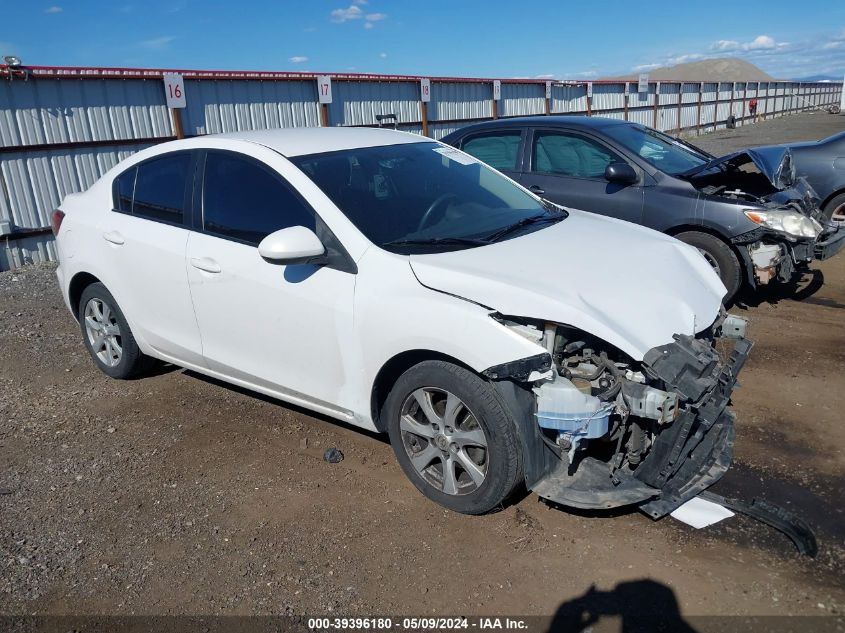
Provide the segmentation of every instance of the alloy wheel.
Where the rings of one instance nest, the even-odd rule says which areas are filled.
[[[108,367],[114,367],[119,364],[122,356],[122,345],[120,328],[116,320],[114,311],[102,299],[92,298],[87,302],[84,312],[84,324],[89,343],[94,353],[101,362]]]
[[[414,391],[405,400],[401,408],[399,423],[403,447],[413,467],[423,480],[436,489],[450,495],[464,495],[476,491],[486,479],[488,463],[488,443],[484,431],[475,415],[456,395],[442,389],[431,387],[424,387]]]
[[[719,265],[713,255],[706,250],[699,248],[699,252],[701,253],[717,274],[721,277],[721,270]]]

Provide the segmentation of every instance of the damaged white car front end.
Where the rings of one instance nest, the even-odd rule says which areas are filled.
[[[661,518],[717,481],[730,465],[734,438],[734,416],[727,408],[736,380],[752,346],[744,337],[745,320],[723,313],[712,325],[696,335],[676,334],[672,342],[648,350],[641,361],[635,361],[614,347],[581,330],[561,324],[548,323],[531,325],[527,320],[498,317],[509,327],[533,330],[539,343],[545,346],[548,354],[536,358],[536,372],[550,366],[541,379],[531,382],[532,375],[513,370],[517,366],[492,368],[485,373],[513,398],[521,389],[535,396],[531,406],[535,425],[529,428],[535,448],[533,477],[528,477],[528,486],[542,497],[563,505],[585,509],[600,509],[633,504],[654,518]],[[723,359],[716,347],[721,338],[736,339],[732,350]]]
[[[732,414],[727,408],[737,375],[750,351],[744,320],[724,313],[720,307],[724,287],[696,249],[647,229],[574,210],[566,220],[544,230],[485,248],[411,257],[412,271],[423,286],[488,307],[495,322],[536,345],[536,354],[484,369],[482,374],[492,381],[514,412],[520,429],[527,486],[544,498],[566,506],[599,509],[634,504],[654,518],[662,517],[718,480],[730,464],[734,435]],[[725,338],[733,339],[733,350],[723,350]]]

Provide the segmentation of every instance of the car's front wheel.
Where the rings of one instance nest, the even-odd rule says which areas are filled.
[[[78,307],[78,318],[85,345],[98,368],[111,377],[121,379],[130,378],[142,373],[151,367],[155,360],[142,353],[120,308],[112,295],[102,283],[97,282],[87,286],[82,293]]]
[[[490,383],[471,371],[445,361],[425,361],[411,368],[401,375],[389,393],[382,414],[386,416],[390,440],[400,465],[413,484],[426,496],[449,509],[466,514],[482,514],[499,508],[523,479],[521,444],[509,412]]]
[[[832,198],[824,207],[823,212],[825,220],[840,224],[845,224],[845,193],[841,193]]]
[[[685,231],[674,236],[679,240],[697,248],[720,278],[727,289],[727,293],[723,299],[723,303],[728,304],[740,288],[742,279],[739,259],[730,247],[722,240],[707,233],[696,231]]]

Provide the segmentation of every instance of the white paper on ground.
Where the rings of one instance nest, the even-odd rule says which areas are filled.
[[[727,518],[734,516],[734,513],[728,509],[716,503],[696,497],[682,505],[670,514],[674,518],[691,526],[700,529],[716,523]]]

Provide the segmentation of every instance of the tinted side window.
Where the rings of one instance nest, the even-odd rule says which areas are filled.
[[[137,165],[132,214],[146,218],[181,224],[183,219],[186,186],[188,179],[191,160],[189,153],[167,155]]]
[[[137,168],[133,167],[119,176],[115,181],[114,186],[114,209],[128,213],[131,213]]]
[[[622,159],[600,144],[581,136],[552,132],[537,132],[534,136],[532,151],[532,171],[536,172],[585,178],[603,178],[606,166],[613,162],[622,161]]]
[[[521,132],[515,129],[514,131],[500,132],[479,135],[475,135],[463,141],[461,145],[462,150],[497,169],[513,171],[517,170],[517,163],[518,151],[521,139]]]
[[[203,226],[206,231],[252,244],[257,244],[269,234],[277,230],[293,226],[304,226],[315,231],[315,217],[303,201],[280,176],[252,161],[228,153],[208,152],[205,164],[203,206]]]

